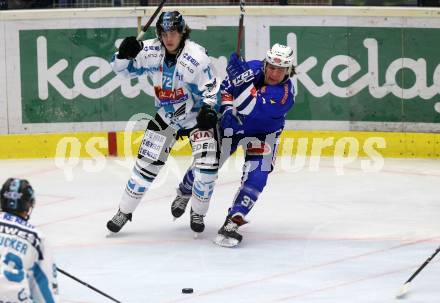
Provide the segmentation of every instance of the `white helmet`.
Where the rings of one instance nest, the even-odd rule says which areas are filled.
[[[288,67],[287,75],[288,73],[290,76],[293,68],[294,59],[293,54],[293,50],[288,46],[282,45],[277,43],[273,45],[271,49],[267,51],[266,55],[265,62],[275,66],[282,67]]]

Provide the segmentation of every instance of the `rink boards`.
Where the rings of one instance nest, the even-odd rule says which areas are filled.
[[[267,49],[275,42],[288,44],[294,51],[298,74],[292,78],[296,88],[296,105],[288,115],[287,129],[355,131],[440,132],[440,104],[439,100],[440,70],[438,51],[440,47],[440,8],[429,8],[279,7],[250,7],[246,10],[244,52],[246,59],[263,59]],[[12,11],[0,12],[0,117],[0,134],[120,131],[126,128],[126,121],[135,119],[139,112],[148,117],[154,114],[153,87],[145,77],[129,80],[116,77],[108,62],[124,37],[135,34],[138,21],[143,24],[154,8],[137,8],[111,9],[39,10],[38,15],[31,11]],[[220,78],[224,77],[228,56],[236,47],[238,7],[172,7],[182,11],[192,29],[191,38],[206,47]],[[154,38],[153,26],[144,38]]]
[[[244,53],[247,59],[261,59],[270,45],[276,42],[286,43],[294,49],[298,74],[293,79],[296,89],[296,104],[287,117],[286,128],[278,153],[282,155],[353,155],[367,157],[376,154],[386,157],[412,157],[439,158],[440,106],[439,94],[440,80],[440,65],[438,51],[440,44],[440,8],[313,7],[284,7],[250,7],[246,9]],[[131,156],[136,153],[146,122],[154,113],[153,97],[154,89],[145,77],[132,81],[115,77],[108,62],[122,38],[135,33],[138,22],[144,23],[154,8],[129,8],[52,10],[0,12],[0,130],[0,159],[71,157],[95,158],[110,155]],[[235,49],[239,7],[172,7],[181,11],[192,28],[192,39],[205,46],[220,77],[224,76],[229,53]],[[173,155],[190,155],[190,149],[186,141],[180,141],[174,146]],[[145,38],[154,38],[154,28],[150,28]]]
[[[289,156],[326,156],[357,157],[430,158],[440,158],[440,134],[430,133],[367,132],[349,131],[301,131],[285,130],[281,137],[281,143],[278,149],[278,155]],[[46,134],[14,135],[0,135],[0,159],[41,158],[73,158],[77,157],[86,158],[98,158],[111,155],[121,157],[130,157],[135,156],[143,135],[143,131],[119,132],[115,133],[97,132]],[[172,150],[172,156],[186,156],[191,155],[191,149],[187,139],[177,141]]]

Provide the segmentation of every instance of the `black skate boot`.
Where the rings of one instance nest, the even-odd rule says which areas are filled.
[[[184,214],[186,207],[191,197],[191,194],[186,194],[182,193],[180,189],[177,189],[177,195],[171,205],[171,212],[174,218],[175,219],[176,219],[180,217]]]
[[[131,213],[127,214],[123,213],[119,210],[118,211],[111,220],[107,222],[107,226],[108,230],[114,233],[116,233],[120,231],[121,229],[127,222],[132,220],[132,215]]]
[[[204,216],[196,213],[191,208],[190,217],[190,226],[193,231],[197,233],[201,233],[203,232],[205,228],[204,221]]]
[[[224,225],[219,229],[218,234],[214,241],[217,245],[225,247],[234,247],[238,245],[242,240],[242,235],[237,232],[239,227],[239,226],[243,225],[247,223],[241,215],[238,215],[233,217],[227,216]]]

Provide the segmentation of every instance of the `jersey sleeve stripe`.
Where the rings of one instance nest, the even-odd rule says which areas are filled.
[[[240,107],[240,109],[237,107],[238,114],[239,113],[243,115],[249,115],[252,111],[254,108],[256,104],[256,98],[252,98],[250,102],[244,107]]]
[[[134,67],[134,62],[135,61],[131,60],[128,65],[127,68],[128,72],[133,75],[133,74],[138,76],[144,74],[147,70],[146,68],[142,68],[144,67],[138,68]]]
[[[49,303],[55,303],[52,293],[49,288],[49,281],[47,277],[43,271],[37,263],[36,262],[32,268],[32,270],[34,274],[35,281],[41,294],[44,299],[44,302]]]
[[[237,107],[238,107],[245,101],[246,101],[251,94],[251,92],[254,87],[251,82],[251,85],[250,85],[236,98],[234,102]]]
[[[248,107],[248,106],[251,102],[254,98],[255,99],[252,95],[249,95],[241,104],[236,106],[238,112],[239,111],[240,111]]]

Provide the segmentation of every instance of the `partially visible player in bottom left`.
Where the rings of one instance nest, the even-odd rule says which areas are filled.
[[[29,303],[43,303],[59,302],[56,267],[46,246],[45,240],[40,232],[27,222],[35,204],[34,190],[27,180],[10,178],[3,184],[0,193],[0,302]]]

